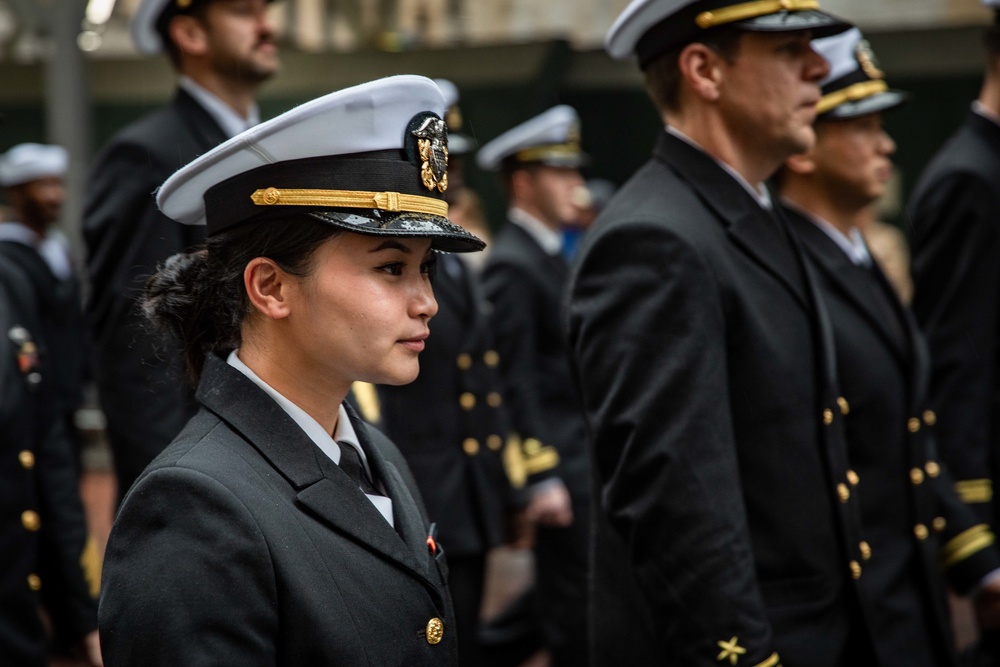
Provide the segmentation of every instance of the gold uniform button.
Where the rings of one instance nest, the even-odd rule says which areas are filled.
[[[843,397],[838,397],[836,401],[840,409],[842,415],[847,416],[850,411],[850,407],[848,401]]]
[[[503,402],[501,395],[497,392],[491,392],[487,394],[486,401],[489,406],[493,408],[497,408],[501,406]]]
[[[847,470],[846,477],[849,483],[853,486],[858,486],[860,479],[858,474],[853,470]]]
[[[474,438],[468,438],[463,441],[462,447],[465,453],[468,455],[472,456],[477,454],[479,450],[480,446],[479,442]]]
[[[27,581],[29,588],[33,591],[39,591],[42,585],[41,578],[36,574],[29,574],[27,577]]]
[[[925,469],[928,476],[932,478],[936,478],[940,473],[940,466],[937,462],[933,461],[928,461],[925,465]]]
[[[830,409],[824,409],[822,414],[823,420],[824,425],[828,426],[832,424],[833,420],[833,411]]]
[[[460,395],[459,402],[461,406],[465,410],[471,410],[475,407],[476,403],[476,399],[475,395],[469,392],[465,392]]]
[[[937,517],[933,519],[932,524],[933,529],[937,532],[942,532],[945,528],[947,524],[946,520],[942,517]]]
[[[40,516],[34,511],[28,510],[21,513],[22,526],[29,531],[33,532],[39,530],[40,526]]]
[[[859,550],[863,561],[869,561],[872,555],[872,551],[870,545],[865,541],[859,542]]]
[[[936,423],[937,417],[935,412],[931,410],[927,410],[923,412],[923,417],[924,423],[928,426],[934,426]]]
[[[929,532],[927,527],[923,524],[917,524],[914,528],[914,534],[918,540],[923,540],[927,539]]]
[[[862,569],[860,564],[856,561],[851,560],[849,564],[850,569],[852,577],[856,580],[860,578],[862,573]]]
[[[32,469],[35,464],[35,458],[33,452],[28,450],[24,450],[19,453],[18,458],[20,463],[24,469]]]
[[[459,369],[464,370],[468,370],[472,365],[473,361],[471,356],[467,353],[462,353],[457,356],[456,363]]]
[[[442,641],[444,629],[444,625],[440,618],[434,617],[428,621],[426,628],[426,641],[432,645],[436,645]]]
[[[841,483],[837,485],[837,491],[838,497],[842,503],[847,503],[850,497],[850,492],[846,484]]]
[[[495,350],[490,350],[484,353],[483,362],[489,367],[495,367],[499,364],[500,356]]]
[[[920,420],[914,417],[909,419],[907,423],[908,430],[912,433],[916,433],[920,430],[921,426]]]
[[[503,440],[500,435],[492,434],[487,437],[486,442],[487,446],[490,450],[497,451],[501,449],[503,445]]]
[[[923,483],[924,479],[924,472],[919,468],[912,468],[910,474],[911,482],[915,485],[919,485]]]

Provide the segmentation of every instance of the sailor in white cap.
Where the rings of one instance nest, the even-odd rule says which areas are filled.
[[[541,636],[557,665],[586,664],[585,604],[589,490],[585,426],[572,389],[560,321],[560,306],[569,268],[562,254],[563,228],[578,216],[574,194],[584,185],[579,169],[590,160],[581,147],[580,119],[572,106],[558,105],[501,134],[480,148],[476,160],[482,169],[501,172],[508,200],[508,221],[497,235],[483,274],[484,290],[492,312],[513,429],[520,435],[527,474],[527,519],[538,524],[535,543],[536,573],[534,588],[524,594],[528,605],[514,604],[514,608],[531,609],[534,617],[526,623],[532,637]],[[493,651],[519,639],[491,632],[486,634]]]
[[[650,160],[618,192],[584,239],[569,286],[567,332],[576,383],[591,428],[596,496],[600,501],[595,531],[592,614],[594,664],[664,664],[750,666],[880,664],[871,645],[860,585],[868,557],[857,513],[855,475],[842,431],[847,402],[840,401],[833,359],[833,341],[812,274],[763,183],[792,154],[808,149],[816,138],[812,126],[829,64],[811,48],[811,39],[843,32],[850,25],[822,11],[817,0],[633,0],[605,38],[609,54],[620,59],[635,55],[646,76],[646,88],[665,125]]]
[[[151,193],[172,173],[197,156],[259,122],[259,111],[254,99],[261,84],[275,74],[279,66],[275,28],[268,15],[268,0],[142,0],[133,16],[132,35],[136,48],[144,55],[167,53],[178,75],[177,93],[169,104],[121,130],[98,155],[87,188],[82,228],[88,249],[87,270],[91,289],[87,307],[97,361],[97,384],[105,413],[120,493],[124,493],[141,470],[172,439],[195,410],[193,398],[176,379],[183,373],[178,352],[158,350],[144,332],[136,304],[144,280],[161,261],[204,240],[203,227],[178,227],[158,211]]]
[[[929,343],[932,362],[929,403],[937,416],[936,434],[940,455],[956,481],[956,488],[963,500],[990,526],[997,528],[1000,478],[1000,422],[996,419],[1000,389],[1000,356],[1000,278],[997,273],[1000,241],[996,226],[1000,212],[1000,0],[983,0],[994,13],[994,22],[984,30],[985,72],[981,90],[963,124],[926,167],[913,192],[908,206],[914,285],[913,311]],[[979,622],[988,632],[979,649],[993,654],[983,658],[982,664],[1000,664],[1000,624]]]
[[[957,663],[943,590],[945,582],[963,595],[976,591],[980,607],[989,613],[992,624],[1000,620],[1000,555],[993,544],[993,533],[958,498],[947,474],[942,475],[932,429],[937,420],[926,393],[930,364],[922,334],[868,250],[860,231],[870,223],[870,208],[888,184],[895,144],[882,127],[882,113],[901,105],[906,95],[889,88],[867,41],[857,29],[814,42],[814,48],[831,62],[831,73],[824,82],[816,125],[817,141],[809,151],[789,158],[778,179],[786,216],[818,271],[818,285],[834,334],[841,394],[850,406],[844,425],[852,467],[863,482],[856,505],[870,559],[859,582],[864,594],[866,615],[879,630],[871,635],[882,665],[931,666]],[[922,471],[922,479],[914,476],[912,470]]]
[[[64,422],[67,435],[77,447],[75,454],[79,457],[79,439],[75,423],[75,413],[82,403],[84,387],[90,375],[89,347],[82,309],[81,286],[67,237],[56,228],[65,198],[64,178],[68,165],[68,153],[62,146],[28,143],[15,146],[0,156],[0,186],[4,187],[12,208],[12,219],[0,223],[0,253],[21,269],[25,283],[32,286],[34,299],[41,311],[52,314],[45,322],[45,330],[36,332],[44,344],[47,373],[54,391],[55,411]]]
[[[235,137],[178,171],[158,190],[158,206],[178,224],[208,226],[206,247],[172,257],[148,283],[142,309],[155,325],[183,341],[190,377],[198,381],[199,414],[141,476],[122,502],[108,545],[100,617],[107,665],[272,664],[295,665],[456,665],[454,620],[436,528],[424,512],[412,475],[398,450],[343,403],[353,381],[399,384],[413,381],[437,305],[431,287],[436,252],[478,251],[484,244],[447,220],[446,188],[447,148],[443,98],[433,82],[421,77],[399,75],[321,97]]]

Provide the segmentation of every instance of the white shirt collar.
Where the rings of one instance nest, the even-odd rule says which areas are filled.
[[[245,119],[215,95],[186,75],[180,75],[177,85],[192,96],[213,118],[227,136],[231,138],[260,123],[259,107],[256,103],[252,104]]]
[[[285,411],[328,458],[339,466],[341,454],[341,446],[352,446],[357,450],[363,466],[370,471],[366,456],[343,404],[339,408],[339,415],[335,432],[332,436],[311,416],[264,381],[238,357],[238,350],[234,350],[228,356],[227,363],[241,372],[259,387]],[[394,525],[391,499],[384,496],[374,496],[366,494],[389,524]]]
[[[972,103],[972,111],[977,114],[998,125],[1000,125],[1000,117],[985,107],[980,101],[977,100]]]
[[[694,140],[681,131],[671,126],[666,126],[666,131],[704,153],[710,157],[739,183],[757,202],[761,207],[767,210],[773,210],[773,205],[770,194],[763,183],[753,186],[740,174],[727,163],[714,157]]]
[[[829,237],[847,256],[851,262],[857,266],[868,268],[873,265],[873,260],[861,233],[856,227],[852,227],[850,233],[846,235],[831,223],[801,208],[785,198],[784,203],[797,211],[813,223]]]
[[[525,230],[546,253],[553,256],[561,254],[563,241],[562,235],[557,231],[550,228],[538,219],[517,207],[511,207],[508,211],[508,217],[510,221]]]
[[[40,236],[21,222],[14,221],[0,222],[0,240],[13,241],[34,248],[44,260],[54,275],[61,280],[67,280],[72,277],[73,269],[68,250],[68,244],[64,235],[54,229],[49,231],[44,238]]]

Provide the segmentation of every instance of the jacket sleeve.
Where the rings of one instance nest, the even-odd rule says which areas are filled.
[[[934,185],[913,210],[914,239],[913,269],[915,284],[913,311],[926,334],[933,358],[933,375],[930,402],[938,417],[936,429],[940,447],[956,481],[958,495],[978,513],[980,520],[993,524],[992,452],[1000,423],[1000,399],[995,375],[1000,295],[1000,273],[996,259],[1000,254],[1000,236],[996,218],[1000,205],[1000,196],[972,174],[955,174]]]
[[[229,489],[202,473],[173,466],[148,472],[136,483],[121,507],[110,538],[105,561],[100,609],[101,640],[105,666],[141,665],[156,666],[275,665],[278,659],[273,639],[278,635],[277,594],[273,566],[263,535],[249,511]]]
[[[650,612],[662,659],[689,665],[716,665],[727,656],[726,639],[739,637],[740,665],[778,664],[772,645],[772,634],[756,579],[730,414],[727,380],[726,325],[722,292],[706,263],[692,248],[660,226],[632,224],[628,230],[611,230],[593,240],[571,285],[568,325],[570,353],[591,432],[599,508],[624,546],[630,570]]]
[[[541,397],[534,379],[539,363],[537,358],[538,342],[537,337],[538,325],[533,319],[539,308],[539,297],[525,270],[508,263],[488,264],[483,277],[483,286],[486,297],[492,307],[491,319],[501,360],[500,368],[506,402],[513,429],[520,438],[520,447],[517,453],[529,484],[558,475],[559,454],[553,444],[557,441],[550,433],[541,409]]]

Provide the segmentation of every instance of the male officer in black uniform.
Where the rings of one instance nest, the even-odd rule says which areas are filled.
[[[882,127],[882,112],[904,103],[905,95],[889,89],[866,41],[856,29],[814,42],[814,48],[831,63],[831,74],[823,81],[816,125],[817,142],[808,152],[790,157],[779,176],[784,213],[817,268],[819,288],[827,308],[834,333],[848,451],[857,484],[846,483],[840,490],[843,503],[855,497],[865,540],[862,555],[866,574],[859,582],[880,666],[918,667],[956,664],[941,574],[942,567],[954,589],[966,593],[979,586],[980,609],[996,611],[1000,585],[991,574],[1000,566],[991,531],[959,500],[937,459],[934,439],[935,413],[927,408],[926,390],[930,367],[926,345],[914,321],[867,250],[859,228],[888,183],[895,144]]]
[[[82,644],[87,659],[94,665],[101,664],[96,618],[96,598],[99,573],[95,543],[88,538],[71,447],[66,435],[64,421],[57,416],[51,363],[41,356],[38,336],[43,320],[34,288],[25,278],[23,267],[4,254],[0,256],[0,329],[3,339],[0,361],[0,430],[4,435],[0,449],[0,518],[0,550],[3,565],[0,580],[0,665],[39,666],[48,665],[49,633],[38,610],[46,608],[53,639],[62,647]]]
[[[958,495],[994,527],[996,519],[994,481],[1000,470],[1000,359],[997,354],[1000,331],[1000,231],[997,220],[1000,215],[1000,9],[994,24],[985,31],[987,62],[985,78],[980,95],[963,125],[929,164],[914,191],[907,211],[910,217],[914,287],[913,311],[927,337],[933,362],[929,401],[937,416],[940,454],[954,475]],[[989,7],[1000,8],[997,0],[983,0]]]
[[[503,400],[499,371],[500,361],[478,284],[456,255],[443,253],[438,255],[433,289],[439,306],[421,357],[421,373],[415,381],[407,385],[377,387],[377,396],[369,394],[370,389],[355,383],[355,400],[368,420],[378,424],[402,451],[421,491],[429,516],[437,525],[437,538],[447,551],[450,590],[455,609],[461,664],[470,667],[482,665],[478,649],[477,630],[485,580],[487,551],[503,542],[504,521],[511,492],[502,461],[510,427]],[[468,154],[474,144],[462,133],[455,86],[438,80],[448,108],[449,182],[444,198],[449,202],[465,181],[456,173],[456,157]]]
[[[511,129],[484,145],[476,155],[480,168],[502,171],[509,198],[509,221],[498,234],[483,273],[484,289],[493,310],[491,316],[503,362],[501,367],[513,427],[522,440],[529,474],[527,517],[539,525],[535,538],[536,578],[531,594],[534,620],[540,625],[542,638],[556,665],[583,665],[586,653],[584,614],[589,494],[589,469],[583,418],[573,394],[560,323],[561,296],[569,270],[562,254],[562,226],[573,221],[575,215],[574,194],[583,184],[579,169],[587,158],[580,148],[579,118],[571,106],[559,105]]]
[[[605,44],[613,57],[638,56],[650,94],[665,123],[651,160],[620,189],[585,239],[570,282],[568,337],[577,383],[591,428],[597,505],[592,610],[595,665],[829,666],[877,664],[859,594],[865,553],[856,500],[840,499],[855,479],[838,408],[832,332],[812,272],[761,184],[791,155],[811,147],[819,83],[830,67],[810,46],[810,38],[843,32],[849,25],[819,10],[817,1],[751,2],[708,0],[634,0],[612,26]]]
[[[135,299],[144,282],[161,261],[202,241],[203,233],[194,227],[181,227],[166,219],[156,208],[152,193],[167,177],[188,161],[260,121],[254,97],[259,86],[276,72],[278,64],[274,29],[266,14],[267,0],[143,0],[134,17],[131,33],[138,49],[147,55],[167,51],[179,74],[178,90],[172,103],[122,130],[99,155],[87,191],[83,226],[89,254],[87,262],[91,291],[87,307],[97,359],[97,379],[121,494],[125,493],[139,473],[172,439],[196,410],[175,352],[157,348],[143,330]]]
[[[48,374],[57,403],[55,412],[64,423],[64,427],[79,456],[79,444],[74,417],[83,400],[84,385],[88,375],[88,349],[82,309],[80,284],[65,236],[50,226],[58,221],[65,198],[63,179],[68,163],[68,154],[63,147],[29,143],[15,146],[0,157],[0,186],[4,187],[12,210],[11,219],[0,222],[0,252],[22,271],[22,281],[29,286],[44,329],[35,333],[43,338]]]

